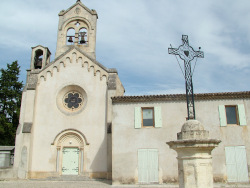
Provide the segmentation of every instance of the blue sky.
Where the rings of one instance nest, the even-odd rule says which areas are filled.
[[[193,77],[194,93],[245,91],[250,91],[250,0],[205,0],[201,1],[197,0],[108,0],[81,0],[89,9],[94,9],[98,12],[96,59],[108,68],[117,68],[120,78],[126,90],[126,95],[141,95],[185,93],[185,84],[184,79],[175,57],[167,53],[171,43],[176,48],[182,44],[181,38],[183,34],[189,36],[189,43],[196,51],[200,47],[204,53],[205,59],[198,59]],[[52,61],[55,55],[58,21],[58,14],[62,9],[66,10],[77,1],[75,0],[45,0],[41,1],[35,0],[0,0],[0,68],[5,68],[6,64],[18,60],[21,67],[21,78],[25,83],[27,69],[29,69],[31,56],[31,48],[40,44],[49,48],[52,53]],[[184,63],[180,60],[181,66]]]

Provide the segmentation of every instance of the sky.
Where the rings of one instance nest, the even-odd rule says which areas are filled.
[[[183,61],[168,53],[171,44],[175,49],[182,45],[182,35],[188,35],[190,45],[197,51],[200,46],[205,58],[198,58],[190,63],[195,67],[193,74],[194,93],[234,92],[239,91],[250,91],[250,0],[244,0],[174,0],[80,0],[84,5],[91,9],[95,9],[98,13],[97,30],[96,60],[108,68],[116,68],[126,91],[124,95],[152,95],[185,93],[185,80],[178,63],[183,67]],[[76,0],[0,0],[0,68],[6,68],[6,64],[18,60],[21,70],[20,78],[25,84],[26,78],[26,70],[30,68],[31,52],[31,47],[42,45],[49,48],[52,54],[51,62],[54,58],[56,47],[58,20],[58,14],[62,9],[66,10],[76,2]]]

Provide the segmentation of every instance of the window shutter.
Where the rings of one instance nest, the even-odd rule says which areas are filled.
[[[227,125],[226,118],[225,106],[223,105],[219,105],[219,112],[220,122],[220,126],[226,126]]]
[[[149,149],[148,152],[148,169],[149,179],[149,183],[157,183],[159,181],[158,178],[158,150],[156,149]]]
[[[141,128],[142,115],[141,114],[141,107],[135,107],[134,117],[135,125],[134,124],[135,128],[139,129],[137,128]]]
[[[162,127],[162,120],[161,107],[154,107],[155,121],[155,127],[157,128]]]
[[[225,152],[226,162],[227,174],[227,178],[228,182],[237,182],[237,168],[235,158],[235,147],[225,147]]]
[[[238,105],[238,109],[239,121],[240,125],[247,125],[246,119],[245,112],[244,104],[240,104]]]
[[[148,159],[148,153],[147,149],[139,149],[138,152],[138,182],[141,183],[148,183],[148,172],[147,168],[149,167],[147,167]]]
[[[245,146],[239,146],[235,147],[236,163],[237,168],[237,172],[238,182],[249,182],[248,177],[248,171],[247,164],[246,153]]]

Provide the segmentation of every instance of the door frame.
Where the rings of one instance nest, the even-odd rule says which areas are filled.
[[[55,138],[52,144],[52,145],[56,146],[55,149],[55,154],[56,158],[55,163],[55,171],[60,175],[62,175],[62,169],[63,153],[63,149],[66,148],[77,148],[79,149],[78,160],[78,166],[79,172],[78,170],[78,175],[83,174],[86,172],[86,164],[87,160],[86,159],[87,157],[86,150],[87,152],[86,147],[88,147],[89,143],[87,141],[86,137],[81,132],[74,129],[68,129],[59,133]]]

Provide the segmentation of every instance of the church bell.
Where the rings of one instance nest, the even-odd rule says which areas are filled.
[[[73,42],[73,41],[72,37],[69,37],[68,42]]]
[[[41,69],[42,67],[42,58],[38,58],[36,59],[35,60],[35,64],[34,62],[35,68],[36,69]]]
[[[84,36],[85,38],[86,32],[80,32],[81,40],[80,39],[80,44],[85,44],[86,42]]]

